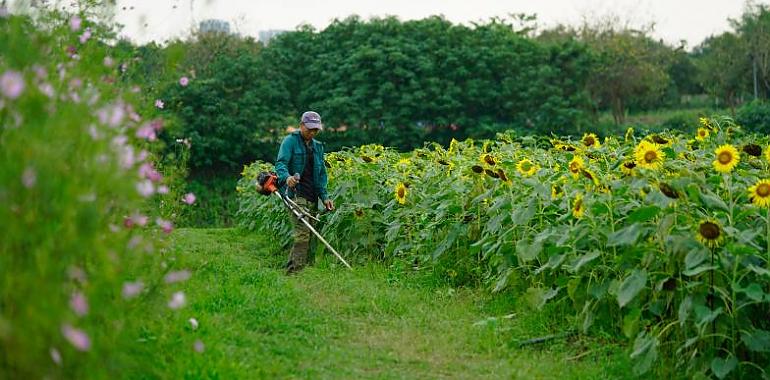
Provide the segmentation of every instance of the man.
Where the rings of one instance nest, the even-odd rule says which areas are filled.
[[[300,122],[300,129],[285,137],[281,144],[275,166],[279,182],[288,186],[286,195],[295,199],[296,203],[314,214],[318,208],[318,198],[322,201],[326,210],[334,210],[334,205],[327,192],[327,175],[324,163],[324,156],[323,144],[314,138],[322,129],[321,117],[318,113],[311,111],[303,113]],[[287,265],[287,274],[291,274],[300,270],[307,264],[311,234],[310,230],[292,214],[294,243]]]

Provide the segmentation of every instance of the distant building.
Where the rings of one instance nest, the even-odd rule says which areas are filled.
[[[199,31],[202,33],[209,33],[214,32],[221,33],[230,34],[230,27],[229,22],[223,20],[211,19],[210,19],[199,22]]]
[[[284,30],[278,30],[270,29],[272,30],[259,31],[258,33],[258,37],[259,41],[263,43],[265,45],[267,45],[271,39],[282,33],[287,32]]]

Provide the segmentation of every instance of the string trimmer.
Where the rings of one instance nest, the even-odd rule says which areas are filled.
[[[284,196],[277,188],[278,180],[276,173],[270,172],[262,172],[258,174],[257,182],[257,186],[259,194],[267,195],[276,194],[287,208],[336,256],[348,269],[353,269],[345,260],[326,240],[311,224],[308,219],[319,221],[310,212],[299,205],[287,196]]]

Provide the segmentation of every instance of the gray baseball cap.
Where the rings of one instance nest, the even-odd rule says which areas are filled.
[[[319,114],[313,111],[307,111],[302,114],[301,121],[308,129],[322,129],[322,125],[321,118]]]

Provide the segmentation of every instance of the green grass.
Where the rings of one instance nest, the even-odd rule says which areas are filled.
[[[231,229],[183,229],[175,232],[166,252],[167,263],[175,268],[190,268],[194,273],[191,279],[177,286],[187,294],[188,306],[148,320],[132,355],[147,356],[140,363],[155,363],[127,370],[126,375],[132,378],[356,378],[392,379],[455,378],[463,379],[500,378],[583,378],[587,379],[628,377],[631,364],[621,346],[595,338],[576,337],[520,348],[516,344],[517,340],[563,331],[567,326],[555,308],[535,312],[519,305],[511,295],[490,295],[485,290],[459,289],[429,283],[418,275],[399,274],[375,263],[349,271],[339,266],[328,256],[319,257],[316,265],[288,278],[281,269],[284,259],[283,252],[277,252],[266,237],[247,235]],[[206,345],[203,353],[194,352],[193,345],[198,338]],[[195,317],[201,326],[194,331],[186,320]]]

